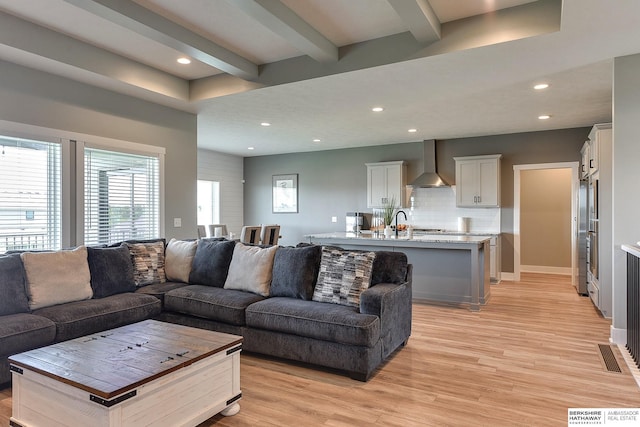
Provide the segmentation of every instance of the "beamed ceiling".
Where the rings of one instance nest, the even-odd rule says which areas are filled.
[[[44,71],[198,115],[198,147],[244,156],[249,156],[330,149],[585,126],[612,120],[611,103],[613,58],[640,52],[640,1],[629,0],[267,0],[0,0],[0,59]],[[548,82],[551,88],[534,92],[533,84]],[[188,66],[176,63],[181,56],[192,60]],[[373,106],[383,106],[384,112],[372,113]],[[538,120],[540,114],[552,115],[549,120]]]

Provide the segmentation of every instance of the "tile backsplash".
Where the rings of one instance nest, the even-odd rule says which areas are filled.
[[[500,232],[500,208],[456,208],[456,199],[455,186],[438,188],[420,188],[414,189],[409,200],[407,208],[403,209],[409,216],[414,228],[428,228],[452,230],[458,230],[458,217],[468,218],[468,232],[481,233],[487,232],[496,233]]]

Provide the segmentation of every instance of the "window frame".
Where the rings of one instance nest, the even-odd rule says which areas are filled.
[[[76,158],[75,165],[76,169],[75,173],[76,197],[76,240],[77,244],[84,244],[85,238],[84,227],[85,229],[84,211],[85,199],[84,191],[85,185],[84,181],[85,167],[84,163],[85,148],[89,148],[135,155],[150,156],[157,156],[158,160],[159,188],[159,210],[158,214],[159,228],[159,238],[165,235],[165,161],[166,148],[162,147],[123,141],[96,142],[84,141],[75,141],[75,148]]]

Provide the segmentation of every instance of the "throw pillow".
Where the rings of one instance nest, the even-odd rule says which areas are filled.
[[[323,247],[318,281],[312,299],[315,301],[332,303],[355,307],[359,307],[361,293],[370,286],[372,268],[375,257],[375,252],[350,251]]]
[[[198,241],[180,241],[172,238],[169,242],[165,250],[165,271],[167,280],[188,283],[193,261],[197,247]]]
[[[200,239],[197,246],[192,265],[191,272],[189,276],[189,284],[218,287],[222,288],[225,283],[236,243],[235,241],[222,240],[218,239]]]
[[[231,289],[251,292],[263,296],[269,296],[269,289],[271,281],[274,259],[278,247],[274,246],[266,248],[262,248],[257,246],[248,246],[238,242],[235,247],[229,269],[228,275],[224,285],[224,289]]]
[[[130,252],[127,246],[121,245],[122,246],[111,248],[100,248],[88,247],[88,262],[91,275],[91,284],[93,291],[93,298],[103,298],[111,295],[128,292],[134,292],[136,288],[134,280],[133,265],[131,259]]]
[[[24,265],[30,309],[32,310],[68,302],[90,299],[93,294],[90,281],[91,277],[87,259],[87,249],[84,245],[72,250],[63,250],[51,252],[43,252],[39,253],[25,252],[20,255]]]
[[[0,316],[29,312],[29,305],[25,287],[24,268],[19,254],[14,254],[0,257]]]
[[[274,262],[270,292],[270,296],[275,297],[288,297],[309,300],[312,298],[319,270],[322,251],[322,246],[316,245],[307,247],[289,248],[281,247],[276,251]]]
[[[149,243],[125,243],[129,249],[134,270],[134,282],[137,287],[143,286],[154,283],[162,283],[166,281],[165,268],[165,244],[161,241]]]

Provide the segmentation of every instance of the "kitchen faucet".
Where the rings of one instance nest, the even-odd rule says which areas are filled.
[[[395,233],[396,239],[398,236],[398,216],[401,212],[402,213],[406,222],[407,218],[407,217],[405,212],[401,210],[398,210],[395,216]]]

